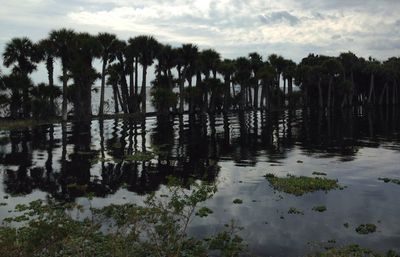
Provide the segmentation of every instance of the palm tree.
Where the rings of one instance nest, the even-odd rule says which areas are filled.
[[[259,80],[258,73],[261,68],[263,65],[262,56],[259,54],[255,52],[249,54],[250,62],[251,67],[253,75],[252,80],[252,85],[254,93],[254,102],[253,107],[256,109],[258,109],[259,89]]]
[[[140,36],[132,38],[131,37],[128,41],[128,50],[129,56],[131,61],[134,62],[134,69],[133,67],[134,73],[134,90],[131,89],[131,91],[135,91],[134,92],[137,96],[139,94],[138,77],[138,72],[139,56],[140,52],[138,51],[141,49],[141,45],[140,45],[142,41]]]
[[[296,63],[291,60],[286,60],[286,64],[282,74],[283,74],[283,77],[284,81],[288,80],[288,93],[289,107],[292,107],[293,105],[292,101],[293,85],[293,80],[295,76],[296,70]],[[284,104],[285,102],[285,91],[287,90],[284,90]]]
[[[184,85],[185,81],[187,78],[187,74],[189,70],[193,68],[196,64],[196,61],[198,57],[198,48],[196,45],[190,44],[184,44],[178,49],[177,64],[179,84],[179,93],[180,97],[179,106],[179,113],[183,115],[184,107]],[[182,68],[183,66],[183,70],[181,70]],[[191,100],[188,101],[192,102]]]
[[[93,59],[101,56],[101,45],[97,39],[97,38],[87,33],[78,33],[72,47],[72,53],[70,67],[71,74],[74,81],[74,90],[72,95],[74,106],[74,118],[80,120],[87,120],[91,118],[91,98],[92,86],[99,77],[99,75],[92,65]]]
[[[148,66],[152,65],[156,56],[160,48],[160,44],[158,42],[154,37],[150,36],[138,36],[137,40],[139,45],[139,63],[141,64],[142,68],[142,73],[143,71],[142,78],[141,98],[142,104],[142,113],[145,114],[146,112],[146,86],[147,70]]]
[[[127,45],[125,41],[119,40],[118,39],[115,43],[115,51],[116,57],[119,63],[118,70],[120,73],[119,78],[120,76],[121,94],[121,106],[124,113],[128,113],[128,112],[132,113],[135,111],[131,108],[134,106],[128,104],[129,95],[128,84],[127,86],[126,76],[127,72],[125,68],[125,62],[124,55],[126,52]]]
[[[54,30],[50,32],[49,38],[53,43],[55,47],[56,53],[55,51],[56,56],[61,59],[62,69],[62,79],[63,85],[62,90],[63,94],[62,105],[62,117],[63,121],[67,121],[67,107],[68,101],[67,97],[68,75],[67,74],[71,56],[70,57],[71,52],[70,48],[75,38],[75,33],[73,30],[64,28],[59,30]]]
[[[224,102],[223,106],[224,111],[228,111],[230,107],[231,103],[231,93],[232,76],[235,70],[235,66],[234,61],[228,59],[224,59],[220,64],[218,69],[220,74],[224,77],[224,85],[225,83],[224,90]],[[234,94],[234,87],[232,90]]]
[[[13,66],[12,70],[14,74],[24,77],[28,77],[29,74],[36,70],[36,66],[34,63],[35,58],[34,58],[36,50],[34,45],[30,39],[25,37],[23,38],[14,38],[6,44],[5,52],[3,54],[3,62],[6,67]],[[30,110],[29,97],[29,89],[28,84],[23,87],[23,109],[24,117],[29,117]]]
[[[55,91],[54,86],[54,60],[56,56],[56,47],[53,41],[49,39],[43,39],[38,42],[36,46],[36,57],[38,61],[43,61],[46,63],[46,67],[48,75],[48,86],[51,88],[50,91]],[[50,108],[50,114],[51,116],[55,115],[55,105],[54,100],[53,98],[54,94],[49,94],[51,107]]]
[[[54,99],[58,98],[61,94],[61,90],[57,87],[47,85],[41,82],[40,84],[32,88],[31,92],[32,98],[32,111],[33,117],[38,118],[45,119],[50,117],[54,115]]]
[[[115,113],[119,113],[119,102],[122,107],[122,100],[118,87],[120,83],[121,79],[120,78],[120,68],[121,70],[120,64],[113,64],[108,66],[107,73],[108,76],[106,84],[112,86],[113,93],[114,107]]]
[[[111,63],[115,57],[115,47],[117,38],[114,34],[104,33],[100,33],[97,35],[97,39],[100,44],[101,50],[102,65],[101,80],[100,99],[100,103],[98,115],[101,117],[102,115],[103,117],[104,109],[105,83],[106,71],[109,60]]]
[[[5,94],[2,94],[1,104],[5,105],[9,104],[9,108],[11,117],[15,119],[20,117],[21,110],[22,108],[22,113],[25,118],[28,117],[24,114],[27,112],[26,107],[26,103],[27,105],[26,99],[23,98],[24,94],[29,94],[29,89],[33,88],[33,83],[29,77],[16,72],[13,72],[7,76],[3,76],[2,79],[4,85],[4,89],[6,90]],[[25,92],[28,91],[28,93]]]
[[[234,81],[238,84],[239,84],[241,89],[240,92],[239,109],[243,111],[245,107],[246,93],[245,93],[247,89],[250,84],[251,76],[252,73],[250,61],[246,58],[244,57],[240,57],[236,59],[235,64],[236,67],[234,75]]]
[[[339,61],[340,61],[343,67],[343,76],[345,81],[348,80],[347,77],[348,73],[350,76],[351,87],[348,94],[345,94],[343,101],[343,104],[347,98],[349,105],[352,105],[353,99],[354,94],[353,93],[355,88],[354,79],[354,70],[358,62],[358,58],[355,54],[351,52],[346,52],[348,53],[341,53],[339,57]]]
[[[334,106],[334,87],[333,83],[335,78],[339,76],[343,73],[343,67],[341,63],[335,58],[329,58],[329,59],[325,61],[322,65],[322,67],[329,80],[328,89],[327,107],[330,108]]]
[[[271,107],[271,89],[273,86],[275,82],[276,76],[276,71],[274,67],[268,62],[265,62],[263,66],[260,69],[257,75],[258,77],[262,82],[261,103],[261,107],[265,106],[268,111]]]
[[[377,97],[372,97],[376,95],[375,94],[376,89],[375,88],[375,75],[380,71],[381,67],[381,63],[378,61],[370,57],[367,63],[366,70],[370,75],[370,83],[368,99],[368,104],[375,104],[375,98]]]

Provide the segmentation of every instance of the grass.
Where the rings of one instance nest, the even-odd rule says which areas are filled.
[[[268,174],[264,176],[269,182],[274,189],[280,191],[293,195],[300,196],[306,193],[309,193],[317,191],[327,191],[335,189],[339,189],[341,188],[337,180],[315,177],[317,178],[301,176],[299,177],[291,175],[287,175],[286,177],[282,178],[277,177],[273,174]]]
[[[320,212],[325,212],[327,210],[326,206],[322,205],[318,206],[316,206],[312,208],[313,211]]]
[[[376,232],[377,227],[375,226],[377,225],[371,224],[363,224],[359,226],[354,230],[359,234],[363,234],[363,235],[372,233]]]
[[[399,185],[400,185],[400,179],[396,179],[384,178],[378,178],[378,180],[380,180],[386,183],[393,183]]]

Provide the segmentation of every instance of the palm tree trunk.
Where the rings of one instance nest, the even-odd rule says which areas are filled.
[[[118,95],[117,89],[118,91],[118,86],[117,84],[113,84],[112,87],[113,91],[114,105],[114,109],[116,114],[119,113]]]
[[[290,77],[288,81],[288,97],[289,107],[292,108],[293,106],[293,102],[292,104],[293,98],[292,100],[293,88],[293,78]]]
[[[283,82],[284,80],[283,95],[283,107],[287,106],[286,105],[285,101],[286,99],[286,82],[287,84],[286,79],[284,76]]]
[[[138,88],[138,57],[136,57],[135,60],[135,93],[137,96],[139,92],[137,91],[139,91]]]
[[[62,69],[63,91],[62,108],[62,120],[65,121],[67,120],[67,85],[68,81],[67,74],[67,70],[66,65],[63,65]]]
[[[249,107],[252,107],[253,103],[253,99],[251,89],[251,87],[248,87],[248,103]]]
[[[229,108],[230,91],[230,76],[225,76],[224,79],[225,84],[224,101],[223,108],[225,112],[227,112]]]
[[[146,114],[146,85],[147,69],[147,65],[143,65],[142,84],[141,92],[142,104],[142,113],[145,114]]]
[[[134,71],[133,62],[130,61],[129,66],[129,88],[130,98],[131,96],[131,99],[134,94]]]
[[[48,56],[47,59],[46,63],[46,67],[48,72],[48,76],[49,86],[50,87],[52,91],[50,95],[50,107],[51,105],[50,115],[53,116],[55,115],[55,111],[54,94],[53,89],[54,91],[54,64],[54,59],[52,56]]]
[[[382,91],[381,92],[379,100],[379,105],[382,105],[383,103],[384,96],[386,91],[387,91],[388,87],[388,83],[386,82]]]
[[[257,109],[259,108],[258,104],[259,98],[259,89],[258,80],[257,83],[255,87],[254,88],[254,109],[258,110]]]
[[[318,82],[318,86],[319,98],[319,107],[322,108],[323,108],[323,97],[321,85],[321,77]]]
[[[103,58],[102,72],[101,75],[101,83],[100,98],[100,102],[98,115],[101,117],[103,116],[104,112],[104,108],[105,86],[105,79],[106,73],[107,59],[105,58]]]
[[[332,98],[331,100],[332,96],[332,76],[329,81],[328,90],[328,96],[327,103],[327,107],[330,108],[332,107]]]
[[[369,94],[368,103],[371,104],[372,104],[372,99],[374,88],[374,73],[371,73],[370,87]]]
[[[266,82],[263,80],[262,79],[261,85],[261,89],[260,104],[260,108],[263,109],[265,105],[264,104],[265,97],[266,91]]]
[[[185,67],[182,72],[179,84],[179,91],[180,95],[179,108],[179,114],[183,114],[184,110],[184,85],[186,74],[186,67]]]

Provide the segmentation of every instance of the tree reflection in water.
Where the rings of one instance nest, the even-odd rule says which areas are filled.
[[[399,151],[400,133],[400,115],[392,109],[386,110],[381,109],[371,110],[360,109],[355,112],[347,111],[336,113],[305,110],[266,113],[258,112],[250,112],[235,114],[223,114],[212,116],[196,116],[147,118],[146,120],[123,119],[48,125],[27,129],[3,131],[0,142],[0,165],[3,169],[3,180],[5,193],[13,195],[26,195],[37,189],[48,193],[58,199],[71,200],[90,193],[102,197],[114,193],[122,187],[141,195],[157,190],[160,186],[167,183],[167,176],[172,175],[182,177],[185,187],[193,180],[215,181],[218,176],[219,168],[218,163],[227,160],[233,160],[237,166],[253,166],[262,158],[271,163],[279,163],[297,146],[304,154],[323,158],[337,156],[343,161],[353,160],[362,147],[381,147],[390,142],[387,147]],[[152,152],[156,156],[150,161],[120,161],[126,156],[137,152]]]

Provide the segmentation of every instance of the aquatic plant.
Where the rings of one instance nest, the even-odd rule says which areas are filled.
[[[239,199],[234,199],[233,202],[235,204],[242,204],[243,202],[243,200]]]
[[[25,205],[18,205],[15,211],[20,214],[12,218],[5,219],[5,225],[0,227],[0,254],[5,257],[52,256],[135,256],[142,257],[171,256],[207,257],[211,251],[220,256],[238,256],[245,248],[243,241],[237,234],[239,229],[233,221],[225,230],[204,240],[193,238],[187,235],[188,224],[192,221],[198,205],[212,196],[216,191],[216,187],[212,185],[194,183],[190,189],[184,189],[178,186],[171,180],[168,197],[159,197],[154,194],[149,195],[142,206],[134,204],[112,205],[99,209],[90,208],[91,215],[84,219],[74,218],[72,214],[86,211],[83,206],[73,203],[58,203],[52,200],[47,201],[38,200]],[[210,210],[203,207],[198,211],[210,213]]]
[[[195,215],[201,217],[207,217],[208,215],[213,213],[213,211],[207,207],[203,207],[201,208],[197,211]]]
[[[269,182],[274,189],[280,191],[298,196],[300,196],[306,193],[318,191],[322,190],[327,192],[327,191],[341,188],[337,180],[315,177],[317,178],[301,176],[299,177],[291,175],[287,175],[286,177],[282,178],[277,177],[273,174],[268,174],[264,176]]]
[[[376,225],[372,224],[363,224],[359,226],[354,230],[359,234],[368,234],[373,233],[375,232],[377,228]]]
[[[318,206],[316,206],[312,208],[313,211],[320,212],[325,212],[327,210],[326,206],[322,205]]]
[[[291,207],[288,211],[288,214],[291,214],[304,215],[304,212],[295,208]]]
[[[400,185],[400,179],[396,179],[384,178],[378,178],[378,180],[384,181],[386,183],[393,183],[399,185]]]
[[[323,172],[319,172],[315,171],[311,174],[313,175],[320,176],[326,176],[327,174]]]
[[[371,250],[367,249],[355,244],[351,245],[350,245],[342,247],[332,247],[328,249],[324,252],[319,252],[308,256],[311,257],[396,257],[400,256],[395,252],[393,251],[389,251],[385,254],[381,254],[374,252]]]

